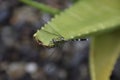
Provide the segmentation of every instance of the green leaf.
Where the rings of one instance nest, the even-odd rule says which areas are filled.
[[[102,35],[97,36],[93,37],[91,47],[90,61],[90,65],[91,71],[92,80],[110,80],[110,76],[113,69],[115,62],[116,64],[116,59],[118,58],[120,51],[120,28],[119,30],[113,31],[113,32]]]
[[[82,0],[84,1],[80,1],[59,15],[55,15],[57,16],[53,19],[51,21],[35,34],[35,37],[42,42],[43,42],[44,45],[49,45],[52,40],[53,39],[57,37],[59,37],[58,38],[62,36],[66,40],[72,39],[73,38],[77,38],[81,37],[94,35],[106,32],[108,32],[115,29],[120,28],[120,27],[116,25],[120,25],[120,8],[118,2],[120,2],[120,1],[116,0],[111,0],[111,2],[107,3],[106,0],[102,2],[102,1],[97,2],[97,0],[96,1],[92,0]],[[50,32],[52,37],[48,37],[49,34],[50,36]],[[44,32],[44,34],[40,34],[43,32]],[[56,36],[52,35],[54,34],[58,36]]]

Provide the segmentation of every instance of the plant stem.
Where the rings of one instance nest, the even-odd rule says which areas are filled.
[[[26,4],[36,8],[40,10],[48,13],[53,15],[59,13],[60,11],[60,10],[53,8],[49,6],[45,5],[41,3],[35,2],[37,1],[25,0],[19,0],[22,2]]]

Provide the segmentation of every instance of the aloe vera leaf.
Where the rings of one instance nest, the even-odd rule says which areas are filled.
[[[120,27],[116,25],[120,25],[120,11],[118,2],[120,2],[120,1],[116,0],[112,0],[112,4],[111,2],[107,3],[108,1],[105,0],[105,3],[102,1],[97,2],[97,0],[96,1],[92,0],[91,1],[87,0],[82,0],[84,1],[79,1],[74,5],[70,8],[66,10],[59,15],[55,15],[57,16],[50,21],[52,22],[50,22],[43,27],[45,28],[43,28],[37,32],[36,31],[35,37],[41,41],[45,45],[49,45],[49,44],[52,40],[55,37],[47,37],[48,33],[42,34],[39,33],[45,31],[53,34],[57,34],[58,36],[56,37],[60,38],[59,37],[63,36],[65,40],[66,40],[88,36],[99,34],[106,32],[108,32],[112,30],[120,28]],[[60,34],[61,36],[59,36]]]

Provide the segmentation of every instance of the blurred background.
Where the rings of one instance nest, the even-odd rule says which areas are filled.
[[[28,6],[22,3],[18,0],[0,0],[0,80],[90,80],[90,77],[88,59],[89,53],[88,55],[90,42],[89,40],[85,41],[69,41],[64,43],[59,46],[51,48],[47,48],[38,44],[33,38],[33,34],[52,18],[54,16],[47,13],[45,13],[41,11],[30,6]],[[37,1],[58,9],[63,10],[68,7],[72,5],[72,0],[35,0]],[[119,58],[112,73],[111,78],[111,80],[120,80],[120,60]]]

